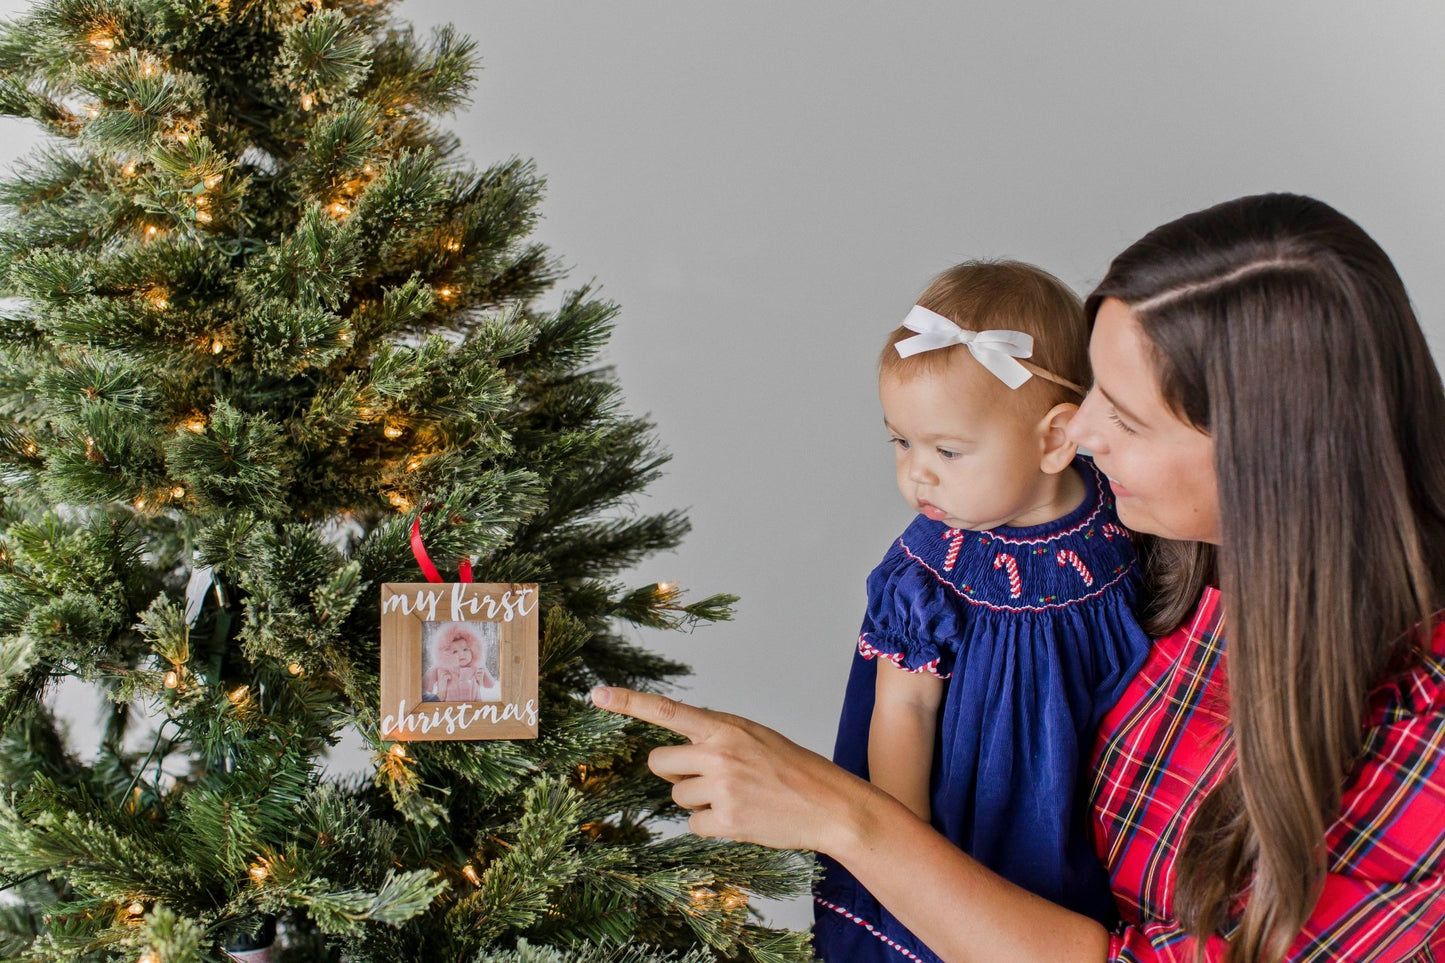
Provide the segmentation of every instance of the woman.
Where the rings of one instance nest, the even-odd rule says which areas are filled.
[[[598,705],[672,728],[692,743],[655,750],[651,768],[670,781],[695,833],[824,852],[839,860],[914,932],[947,960],[1406,960],[1445,948],[1445,900],[1445,632],[1437,612],[1445,602],[1445,394],[1399,277],[1383,251],[1353,222],[1317,200],[1270,194],[1229,202],[1157,228],[1119,256],[1087,303],[1095,383],[1069,431],[1110,479],[1124,523],[1158,538],[1149,551],[1153,595],[1148,629],[1158,637],[1140,673],[1101,725],[1092,761],[1091,826],[1124,922],[1115,932],[1018,889],[980,867],[888,796],[753,722],[622,689],[598,689]]]

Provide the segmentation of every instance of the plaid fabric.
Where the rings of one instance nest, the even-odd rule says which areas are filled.
[[[1111,938],[1110,960],[1192,963],[1196,947],[1171,912],[1175,861],[1194,808],[1228,771],[1234,757],[1229,739],[1221,609],[1217,591],[1209,589],[1188,625],[1158,641],[1140,672],[1100,726],[1090,800],[1097,848],[1106,866],[1123,922]],[[1287,957],[1291,961],[1411,961],[1445,958],[1445,901],[1438,898],[1445,883],[1445,626],[1416,665],[1372,693],[1366,724],[1364,757],[1344,790],[1341,815],[1327,831],[1328,875],[1319,902]],[[1223,960],[1226,940],[1216,935],[1206,943],[1206,960]]]

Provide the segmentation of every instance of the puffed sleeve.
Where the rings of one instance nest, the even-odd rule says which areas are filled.
[[[941,582],[929,568],[920,564],[899,544],[895,544],[869,576],[867,582],[868,606],[860,633],[858,651],[865,659],[884,658],[910,672],[927,672],[947,679],[953,671],[956,641],[962,637],[968,614],[947,584]]]
[[[1445,715],[1438,711],[1389,721],[1368,730],[1365,756],[1342,799],[1341,814],[1327,833],[1330,867],[1318,902],[1285,959],[1289,961],[1345,961],[1369,963],[1432,959],[1445,947],[1445,900],[1440,899],[1445,882]],[[1110,959],[1132,963],[1194,963],[1196,943],[1175,920],[1160,920],[1118,930],[1111,938]],[[1223,961],[1227,943],[1216,935],[1206,942],[1204,960]]]

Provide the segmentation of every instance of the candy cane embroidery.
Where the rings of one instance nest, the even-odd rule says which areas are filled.
[[[1080,576],[1086,586],[1092,586],[1094,580],[1092,575],[1083,561],[1075,551],[1065,549],[1058,552],[1056,558],[1060,566],[1071,565]]]
[[[1100,527],[1106,539],[1112,539],[1115,534],[1128,540],[1129,536],[1127,531],[1115,523],[1109,522]]]
[[[1022,584],[1017,561],[1012,555],[1005,553],[1000,553],[995,557],[994,566],[995,570],[1006,569],[1008,578],[1011,598],[1020,598],[1022,593]]]
[[[943,566],[943,571],[951,571],[957,560],[964,536],[963,530],[956,528],[949,528],[943,532],[942,537],[946,539],[951,539]]]

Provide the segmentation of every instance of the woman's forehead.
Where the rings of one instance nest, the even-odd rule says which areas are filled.
[[[1158,382],[1158,376],[1147,336],[1127,305],[1115,298],[1107,298],[1101,303],[1096,316],[1089,349],[1096,385],[1118,405],[1130,408],[1137,417],[1143,418],[1162,409],[1166,410]]]

